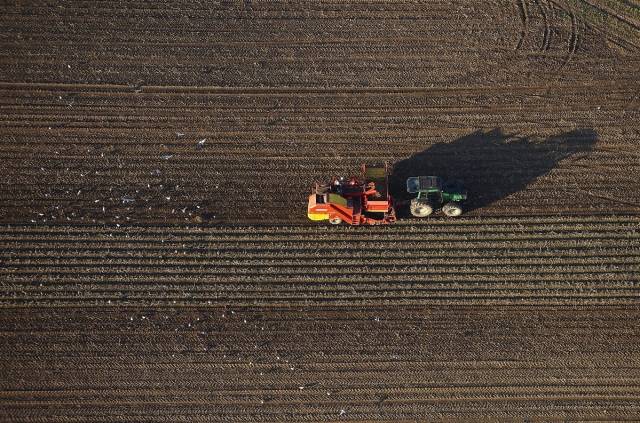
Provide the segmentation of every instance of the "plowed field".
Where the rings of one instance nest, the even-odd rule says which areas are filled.
[[[10,422],[393,421],[553,419],[640,420],[640,4],[637,0],[386,1],[162,2],[32,1],[0,4],[0,392],[0,420]],[[402,219],[394,226],[353,228],[311,224],[306,218],[306,198],[315,180],[357,172],[360,162],[393,162],[392,194],[401,199],[406,176],[433,174],[462,180],[471,194],[463,218]]]

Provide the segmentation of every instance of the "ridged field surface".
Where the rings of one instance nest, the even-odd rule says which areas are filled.
[[[495,420],[635,420],[639,406],[640,348],[638,344],[640,311],[636,308],[608,307],[420,307],[389,308],[372,306],[364,308],[264,309],[181,307],[176,308],[110,307],[53,308],[5,309],[0,316],[2,326],[0,398],[3,404],[0,413],[3,421],[47,422],[338,421]]]
[[[238,226],[217,228],[135,227],[105,229],[101,227],[6,227],[0,231],[0,275],[5,283],[0,305],[163,305],[266,306],[342,304],[346,306],[420,304],[523,304],[595,303],[637,304],[640,280],[640,216],[606,218],[462,219],[421,224],[402,224],[392,227],[334,228],[306,226]]]
[[[0,3],[0,385],[1,422],[253,422],[561,420],[640,421],[640,3],[636,0],[534,0],[164,1],[31,1]],[[335,227],[306,220],[306,201],[314,181],[357,172],[361,163],[392,163],[390,192],[403,201],[407,176],[434,175],[462,181],[470,192],[462,218],[413,219],[401,208],[397,225],[369,227]]]

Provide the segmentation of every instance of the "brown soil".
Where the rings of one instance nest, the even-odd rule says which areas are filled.
[[[272,2],[236,2],[114,2],[23,2],[0,5],[0,165],[0,297],[1,357],[0,420],[13,422],[246,421],[401,421],[453,419],[640,419],[640,354],[638,343],[640,259],[640,20],[637,3],[593,0]],[[405,177],[428,173],[463,181],[471,193],[464,218],[403,219],[395,226],[366,228],[328,227],[306,221],[306,197],[314,180],[356,172],[361,162],[394,162],[392,192],[400,198]]]

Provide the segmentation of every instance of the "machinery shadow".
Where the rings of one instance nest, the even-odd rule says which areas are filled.
[[[571,157],[577,159],[591,151],[597,139],[597,133],[590,129],[578,129],[544,139],[532,139],[514,134],[505,134],[499,127],[489,131],[480,130],[447,143],[438,143],[395,164],[390,179],[390,188],[392,196],[400,201],[409,199],[411,195],[406,192],[405,182],[408,177],[423,175],[434,175],[442,177],[446,181],[461,181],[468,192],[468,198],[464,204],[465,212],[484,207],[523,189],[540,177],[550,172],[558,163]],[[399,215],[408,215],[408,211],[403,208],[399,210]]]

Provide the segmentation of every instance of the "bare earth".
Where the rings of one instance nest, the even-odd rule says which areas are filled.
[[[4,422],[384,421],[555,419],[640,420],[640,3],[636,0],[392,1],[160,2],[32,1],[0,5],[0,353],[0,419]],[[427,173],[463,180],[471,194],[463,218],[404,219],[394,226],[355,228],[311,224],[306,218],[306,197],[314,180],[356,172],[361,162],[394,162],[393,192],[401,199],[404,177]]]

